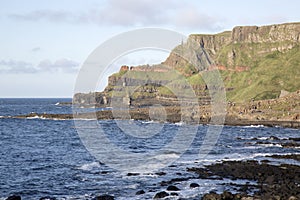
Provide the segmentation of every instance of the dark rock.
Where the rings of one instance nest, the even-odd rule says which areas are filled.
[[[221,198],[224,200],[233,200],[234,198],[234,196],[231,192],[225,191],[221,194]]]
[[[277,137],[275,136],[271,136],[270,135],[269,140],[281,140]]]
[[[154,196],[154,200],[155,199],[163,198],[169,196],[169,193],[168,193],[164,191],[160,192],[159,192]]]
[[[160,184],[161,186],[165,186],[178,182],[188,181],[187,180],[195,178],[196,177],[187,177],[185,178],[174,178],[168,181],[162,181]]]
[[[221,195],[214,193],[216,192],[212,192],[208,194],[205,194],[202,199],[203,200],[221,200]]]
[[[294,142],[282,143],[281,145],[286,148],[293,148],[300,147],[300,144],[296,142],[292,141]]]
[[[140,174],[138,173],[128,173],[127,176],[138,176]]]
[[[300,141],[300,138],[289,138],[289,140],[298,141]]]
[[[163,181],[159,184],[162,186],[167,186],[169,183],[170,182],[164,181]]]
[[[105,194],[105,195],[98,196],[93,199],[94,200],[114,200],[114,197],[110,195]]]
[[[265,163],[260,163],[257,161],[226,161],[226,162],[210,165],[205,167],[212,173],[212,176],[218,176],[226,178],[235,179],[245,179],[257,181],[258,185],[251,185],[251,186],[246,183],[245,187],[239,186],[240,187],[239,191],[245,193],[251,190],[255,189],[258,191],[254,192],[255,198],[262,199],[287,199],[292,196],[294,196],[300,199],[300,189],[298,185],[300,181],[300,166],[291,164],[272,165]],[[236,196],[228,192],[223,192],[225,193],[221,194],[222,199],[240,199]],[[218,195],[210,193],[210,194],[205,195],[205,199],[219,199]],[[196,173],[203,173],[203,169],[199,168],[199,169],[194,168],[190,170]]]
[[[145,194],[145,191],[144,190],[140,190],[136,192],[136,196],[137,195]]]
[[[263,163],[269,163],[270,161],[265,159],[260,161]]]
[[[13,196],[9,196],[6,200],[21,200],[21,196],[15,195],[11,195]]]
[[[179,191],[181,190],[177,187],[172,185],[167,187],[167,191]]]
[[[55,197],[51,197],[45,196],[47,197],[41,197],[40,200],[56,200],[56,198]]]
[[[191,183],[190,186],[190,188],[194,188],[199,187],[199,184],[195,183]]]
[[[175,192],[170,193],[171,196],[179,196],[179,194]]]
[[[166,173],[164,172],[158,172],[154,174],[161,176],[166,175]]]
[[[275,154],[273,155],[267,156],[265,157],[270,157],[278,159],[291,159],[295,160],[300,161],[300,154],[293,154],[281,155]]]

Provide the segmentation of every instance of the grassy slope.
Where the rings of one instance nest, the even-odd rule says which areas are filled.
[[[227,93],[228,100],[232,101],[241,102],[248,101],[252,98],[256,100],[277,98],[282,90],[293,92],[300,89],[300,47],[298,46],[281,54],[279,51],[268,52],[270,49],[279,48],[285,45],[289,45],[289,42],[281,43],[257,43],[256,44],[244,43],[231,44],[223,47],[220,51],[215,59],[216,63],[227,66],[229,69],[235,66],[246,66],[251,67],[249,71],[240,72],[228,71],[221,71],[221,72],[226,88],[232,88]],[[148,79],[150,76],[152,80],[166,80],[166,74],[157,72],[130,72],[130,77],[136,79]],[[204,81],[199,74],[190,73],[194,69],[188,65],[182,67],[184,70],[183,74],[194,74],[190,76],[186,76],[186,80],[192,85],[204,85]],[[164,87],[160,87],[157,94],[166,95],[170,95],[173,93],[170,90]],[[167,80],[173,80],[171,83],[180,84],[180,81],[176,81],[179,77],[175,74],[169,74]],[[228,60],[228,54],[234,50],[236,55],[234,62],[230,64]],[[114,74],[114,76],[120,76],[124,75],[124,72]],[[137,94],[136,92],[135,96],[146,96],[150,94]]]
[[[228,92],[227,95],[228,99],[234,101],[245,101],[249,100],[253,98],[257,100],[275,98],[279,96],[281,90],[285,90],[291,92],[293,92],[300,89],[300,52],[299,46],[297,46],[285,53],[281,53],[277,51],[270,54],[265,55],[254,62],[253,63],[251,70],[243,72],[231,72],[227,71],[222,73],[226,87],[229,88],[233,88],[233,90]]]

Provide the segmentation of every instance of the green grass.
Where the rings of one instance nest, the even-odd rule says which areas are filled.
[[[250,68],[250,71],[238,72],[229,70],[220,72],[225,84],[226,88],[231,88],[226,95],[228,100],[232,101],[241,102],[249,101],[253,99],[257,100],[277,98],[282,90],[293,92],[300,89],[300,47],[298,45],[291,49],[281,52],[273,50],[282,46],[287,46],[293,44],[287,40],[286,42],[264,43],[238,43],[226,45],[215,55],[215,60],[217,64],[226,66],[230,69],[234,69],[237,66],[246,66]],[[179,88],[187,84],[194,86],[200,85],[205,87],[205,82],[202,76],[192,65],[184,64],[184,66],[175,66],[183,75],[176,73],[147,72],[131,71],[126,72],[122,71],[113,75],[117,77],[125,77],[134,79],[158,81],[165,80],[169,81],[170,88]],[[147,94],[144,92],[134,92],[134,98],[142,97],[153,97],[153,95],[173,95],[172,91],[166,87],[160,86],[156,86],[158,90],[156,94]],[[231,64],[228,56],[233,51],[235,52],[235,57]],[[219,35],[225,34],[229,34],[226,32]]]
[[[281,90],[285,90],[291,92],[293,92],[300,89],[300,50],[298,46],[285,53],[281,53],[277,51],[266,55],[259,60],[256,64],[257,66],[253,67],[250,71],[240,72],[222,72],[222,75],[225,81],[226,88],[233,88],[235,89],[227,93],[227,97],[231,100],[238,101],[245,101],[249,100],[253,98],[257,100],[264,99],[277,98],[280,94]]]

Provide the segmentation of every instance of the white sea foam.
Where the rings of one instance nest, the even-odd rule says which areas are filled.
[[[244,128],[260,128],[265,126],[263,125],[252,125],[248,126],[244,126]]]
[[[238,139],[243,140],[268,140],[271,138],[269,137],[247,137],[249,138],[245,137],[245,138],[242,137]]]
[[[88,171],[92,170],[96,168],[99,168],[100,166],[99,162],[91,162],[93,163],[88,163],[83,165],[78,168],[79,169],[86,171]]]
[[[46,117],[35,115],[37,116],[30,117],[26,117],[26,119],[48,119]]]
[[[54,105],[60,105],[60,103],[58,102]]]
[[[181,121],[180,122],[176,122],[175,125],[180,126],[186,125],[185,124],[185,123]]]
[[[73,118],[72,120],[85,121],[92,121],[97,119],[82,118]]]
[[[160,122],[156,121],[150,120],[152,121],[141,121],[141,123],[145,124],[149,124],[158,123]]]
[[[265,147],[282,147],[282,145],[281,144],[277,144],[269,143],[271,144],[267,143],[269,144],[257,144],[257,145]]]

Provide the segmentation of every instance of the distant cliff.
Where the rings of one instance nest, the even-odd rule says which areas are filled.
[[[278,25],[264,26],[260,27],[256,26],[237,26],[231,31],[227,31],[217,34],[212,35],[200,34],[193,34],[189,36],[187,43],[192,40],[197,42],[202,47],[205,49],[217,65],[222,69],[228,68],[233,70],[237,67],[242,66],[246,66],[253,67],[255,61],[259,58],[271,53],[276,52],[284,53],[289,50],[290,50],[299,45],[300,41],[300,23],[288,23]],[[175,53],[171,53],[170,55],[164,63],[171,66],[178,68],[182,67],[182,59]],[[179,49],[180,45],[176,48]]]
[[[203,34],[191,34],[186,42],[181,44],[174,48],[167,59],[161,64],[151,66],[147,65],[132,67],[126,66],[122,66],[119,72],[110,76],[108,85],[104,92],[100,93],[96,93],[96,103],[103,105],[109,105],[111,95],[113,90],[119,90],[124,86],[141,85],[142,87],[134,93],[130,100],[129,104],[140,101],[139,105],[146,102],[151,104],[154,99],[158,102],[165,98],[171,104],[176,102],[176,96],[163,86],[169,84],[171,80],[164,80],[170,70],[176,70],[186,77],[186,79],[195,91],[200,103],[209,101],[207,88],[201,76],[204,71],[209,70],[209,65],[206,63],[211,63],[220,70],[227,92],[227,97],[229,101],[245,102],[253,99],[257,100],[279,98],[281,91],[292,92],[300,90],[300,23],[288,23],[284,24],[265,26],[236,26],[233,30],[211,35]],[[76,94],[74,100],[78,103],[85,99],[88,103],[90,98],[88,94]],[[156,81],[146,82],[142,80],[143,72],[150,72]],[[194,62],[192,64],[179,55],[185,55]],[[185,88],[179,83],[173,83],[179,89]],[[197,48],[188,48],[192,43],[197,45]],[[129,72],[135,76],[123,76]]]

